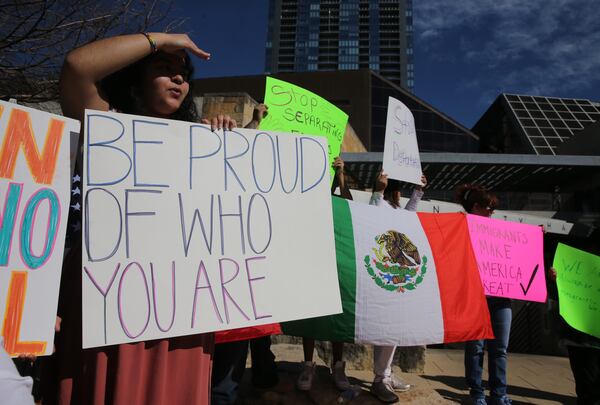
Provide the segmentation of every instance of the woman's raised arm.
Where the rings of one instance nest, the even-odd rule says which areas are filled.
[[[210,59],[210,54],[202,50],[185,34],[151,33],[149,34],[136,34],[111,37],[89,43],[68,53],[62,68],[59,85],[61,106],[65,116],[82,120],[86,108],[102,110],[108,110],[109,106],[107,101],[103,98],[98,85],[100,81],[109,75],[135,62],[156,51],[173,52],[181,50],[187,50],[201,58]]]

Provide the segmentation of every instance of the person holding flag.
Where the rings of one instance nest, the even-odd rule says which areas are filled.
[[[316,366],[313,360],[315,341],[316,339],[304,336],[302,340],[304,359],[302,364],[302,368],[296,383],[298,390],[303,391],[311,391]],[[345,364],[343,357],[344,342],[335,341],[331,342],[332,352],[332,363],[331,372],[334,384],[339,391],[346,391],[352,387],[345,373]],[[335,171],[335,176],[332,185],[332,195],[339,186],[341,197],[352,201],[352,196],[346,182],[344,172],[344,162],[339,156],[334,159],[332,166]]]
[[[496,297],[486,297],[495,339],[467,341],[465,348],[465,356],[464,360],[466,381],[470,389],[470,397],[473,405],[508,405],[513,403],[507,395],[507,351],[509,340],[512,316],[511,299]],[[487,217],[491,217],[498,202],[498,198],[481,186],[470,184],[465,184],[457,188],[456,193],[457,202],[461,204],[467,213]],[[486,402],[482,381],[484,352],[484,345],[487,341],[489,380],[491,402]]]
[[[412,387],[392,374],[392,364],[394,357],[396,346],[380,346],[376,345],[373,352],[374,362],[374,371],[375,377],[371,387],[371,393],[381,401],[387,403],[393,403],[398,401],[398,396],[393,392],[406,392]],[[387,174],[382,171],[377,178],[373,193],[370,202],[371,205],[381,206],[393,209],[403,209],[400,205],[401,189],[402,182],[388,178]],[[427,180],[424,174],[421,178],[422,185],[418,186],[414,189],[410,199],[404,208],[409,211],[416,211],[419,202],[424,194],[423,188],[427,186]]]

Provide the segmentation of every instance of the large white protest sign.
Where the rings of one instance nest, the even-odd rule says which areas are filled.
[[[389,97],[388,102],[383,162],[383,171],[387,174],[389,178],[412,183],[420,185],[422,172],[419,152],[413,115],[405,105],[396,99]]]
[[[87,136],[84,153],[83,309],[83,346],[90,347],[215,331],[325,315],[342,312],[337,277],[328,171],[327,144],[324,138],[242,129],[212,132],[208,126],[183,122],[87,110],[85,124]]]
[[[79,131],[79,122],[56,115],[13,104],[0,101],[0,134],[1,138],[0,163],[0,201],[4,201],[0,213],[0,311],[2,315],[2,334],[6,351],[12,356],[22,354],[47,355],[52,353],[66,227],[71,192],[70,149],[71,138],[76,138]]]

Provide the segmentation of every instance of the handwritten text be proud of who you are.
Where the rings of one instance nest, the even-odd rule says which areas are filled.
[[[120,114],[86,111],[86,126],[84,191],[83,324],[84,347],[89,347],[228,329],[337,313],[341,310],[337,281],[329,190],[327,144],[323,138],[253,130],[212,131],[204,125]],[[304,299],[310,290],[312,300]]]

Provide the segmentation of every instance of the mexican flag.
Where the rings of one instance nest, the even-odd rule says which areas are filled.
[[[372,206],[333,197],[334,224],[338,273],[343,306],[343,314],[283,323],[283,334],[310,337],[322,340],[404,346],[466,341],[493,337],[488,309],[469,235],[466,217],[463,213],[435,214],[419,213]],[[310,291],[306,291],[306,299],[310,299]]]

